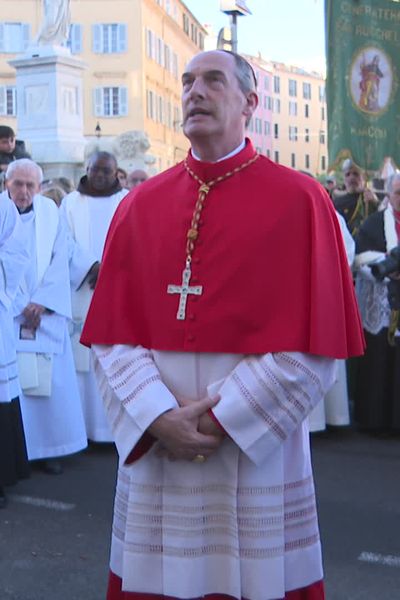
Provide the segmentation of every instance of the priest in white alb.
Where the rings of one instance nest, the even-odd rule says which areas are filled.
[[[4,486],[14,485],[20,478],[29,476],[29,469],[19,401],[18,396],[20,392],[18,378],[16,352],[12,312],[12,303],[17,292],[19,283],[28,264],[28,253],[22,227],[18,213],[8,194],[5,192],[0,195],[0,508],[5,508],[7,501]]]
[[[10,164],[6,172],[6,185],[8,193],[18,209],[27,240],[27,248],[30,260],[13,306],[19,375],[22,389],[21,404],[29,460],[42,460],[43,468],[50,473],[59,473],[62,469],[58,459],[62,456],[77,452],[86,447],[87,443],[82,410],[67,325],[71,312],[67,240],[66,231],[61,221],[58,208],[52,200],[38,193],[43,176],[41,168],[29,159],[20,159]]]
[[[89,351],[79,341],[83,325],[96,283],[107,232],[113,216],[120,202],[129,191],[121,187],[117,174],[117,162],[112,154],[105,152],[97,152],[90,157],[87,167],[87,174],[81,178],[77,190],[70,193],[63,200],[61,207],[61,214],[69,229],[70,266],[72,297],[72,309],[71,338],[82,402],[88,439],[97,442],[109,442],[114,440],[106,419],[103,405],[94,375],[93,364]]]
[[[198,54],[188,64],[182,77],[183,128],[192,145],[185,161],[141,184],[119,207],[110,228],[100,274],[81,340],[91,345],[96,358],[96,371],[120,456],[113,525],[108,600],[148,600],[173,599],[322,600],[324,596],[320,541],[309,447],[307,415],[323,397],[334,380],[335,358],[360,353],[363,347],[359,318],[339,226],[330,200],[320,185],[311,178],[279,165],[257,153],[244,130],[257,106],[256,80],[250,65],[241,56],[219,50]]]

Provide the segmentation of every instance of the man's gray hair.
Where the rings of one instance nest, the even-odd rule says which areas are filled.
[[[245,94],[252,92],[257,92],[257,79],[253,68],[250,63],[246,60],[240,55],[234,52],[226,50],[221,50],[230,55],[234,58],[236,66],[236,75],[241,91]]]
[[[257,94],[257,79],[253,68],[249,62],[240,55],[234,52],[227,50],[221,50],[224,52],[232,56],[234,59],[236,67],[235,71],[237,80],[240,88],[244,95],[246,95],[250,92],[253,92]],[[250,125],[251,117],[247,117],[245,124],[246,128]]]
[[[398,171],[393,174],[389,176],[386,182],[386,191],[388,194],[392,193],[394,184],[398,181],[400,182],[400,172]]]
[[[5,175],[5,179],[8,180],[14,176],[16,171],[21,170],[28,170],[35,173],[35,176],[37,176],[39,184],[41,184],[43,180],[43,172],[41,168],[37,163],[30,159],[26,158],[22,158],[9,163]]]

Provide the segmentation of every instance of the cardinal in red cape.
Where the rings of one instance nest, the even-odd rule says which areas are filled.
[[[324,598],[319,536],[308,439],[307,415],[322,398],[335,379],[335,359],[363,353],[363,336],[339,225],[329,197],[315,180],[259,156],[243,132],[257,105],[256,82],[251,66],[240,56],[223,51],[203,52],[191,60],[182,78],[184,131],[193,146],[185,161],[142,184],[120,204],[109,231],[100,276],[82,336],[82,343],[93,346],[98,380],[120,456],[114,518],[108,600],[171,598],[245,598],[249,600],[318,600]]]
[[[181,284],[186,255],[185,238],[200,184],[186,171],[183,163],[148,181],[119,208],[109,231],[101,275],[82,337],[83,343],[110,344],[122,343],[175,351],[261,353],[293,350],[340,358],[359,353],[358,314],[337,218],[320,185],[309,177],[276,164],[260,155],[253,164],[216,185],[205,202],[199,226],[199,240],[193,256],[191,283],[199,283],[205,288],[201,296],[189,295],[186,320],[176,320],[179,297],[167,293],[168,284]],[[189,153],[186,163],[200,179],[209,181],[235,169],[255,155],[254,147],[248,140],[246,147],[234,157],[218,163],[199,163]]]

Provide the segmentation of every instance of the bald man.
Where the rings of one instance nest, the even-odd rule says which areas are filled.
[[[137,169],[128,174],[127,181],[127,185],[129,190],[133,189],[148,179],[148,175],[145,171],[140,169]]]
[[[72,296],[72,310],[73,322],[71,330],[71,337],[79,383],[88,439],[98,442],[109,442],[113,440],[105,415],[97,384],[94,377],[92,363],[87,350],[79,342],[80,334],[96,283],[107,232],[115,211],[128,190],[123,188],[118,178],[118,166],[115,157],[107,152],[97,152],[89,158],[86,175],[81,178],[77,190],[67,195],[63,200],[61,210],[62,217],[67,223],[70,235],[70,265]]]

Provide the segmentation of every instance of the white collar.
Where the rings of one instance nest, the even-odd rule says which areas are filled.
[[[229,158],[237,154],[244,149],[246,142],[244,139],[239,146],[238,146],[232,151],[226,155],[215,161],[213,162],[220,162]],[[202,161],[201,160],[195,153],[192,148],[191,152],[194,159],[198,161]]]

